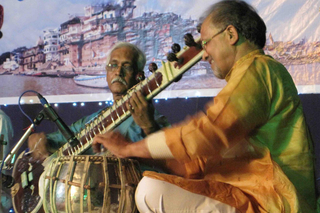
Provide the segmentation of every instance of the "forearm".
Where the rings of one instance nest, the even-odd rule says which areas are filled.
[[[127,157],[131,157],[148,158],[152,158],[145,139],[142,140],[134,143],[129,143],[123,151],[124,156]]]

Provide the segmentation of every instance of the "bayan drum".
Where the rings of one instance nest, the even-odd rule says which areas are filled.
[[[40,189],[42,193],[44,212],[73,213],[93,213],[108,212],[112,213],[133,212],[137,212],[134,200],[135,189],[141,178],[141,173],[137,161],[129,159],[120,159],[111,157],[99,156],[92,156],[81,155],[77,156],[65,156],[54,159],[46,168],[42,176],[43,185],[40,183]],[[42,190],[41,186],[44,186]]]

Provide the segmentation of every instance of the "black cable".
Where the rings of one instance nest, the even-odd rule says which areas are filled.
[[[33,90],[28,90],[24,92],[20,95],[18,102],[18,105],[20,110],[31,122],[34,126],[34,130],[35,129],[35,125],[33,119],[32,119],[25,113],[21,107],[21,102],[20,104],[21,98],[25,93],[30,92],[37,93],[35,94],[39,95],[39,93]]]
[[[38,94],[36,95],[40,95],[39,93],[33,90],[26,90],[26,91],[22,93],[19,97],[18,104],[20,110],[31,122],[34,126],[33,128],[34,128],[35,130],[36,126],[34,123],[33,119],[32,119],[25,113],[21,107],[21,103],[20,102],[23,95],[28,92],[32,92]],[[6,159],[9,154],[10,153],[7,153],[2,160],[2,162],[0,168],[0,172],[2,172],[3,167],[5,159]]]

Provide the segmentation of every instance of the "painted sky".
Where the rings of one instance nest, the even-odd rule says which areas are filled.
[[[93,3],[105,2],[102,0],[2,0],[0,4],[4,6],[4,23],[2,29],[3,37],[0,41],[0,54],[7,51],[11,51],[18,47],[25,46],[29,48],[35,45],[39,36],[43,37],[43,30],[50,28],[57,28],[62,23],[68,20],[70,15],[76,14],[80,15],[84,15],[84,7]],[[289,41],[288,40],[298,41],[304,38],[313,41],[319,41],[320,35],[320,0],[247,0],[247,2],[253,5],[265,21],[268,28],[268,33],[271,32],[275,40]],[[139,16],[145,12],[155,11],[156,12],[173,12],[180,15],[184,18],[198,19],[210,4],[217,2],[217,0],[207,1],[209,0],[179,0],[171,1],[169,5],[167,0],[136,0],[135,16]],[[118,2],[122,0],[109,0],[109,2]]]

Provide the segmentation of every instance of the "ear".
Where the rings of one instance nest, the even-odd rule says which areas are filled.
[[[138,72],[137,73],[135,77],[135,79],[138,83],[139,82],[145,79],[145,77],[144,72],[140,72],[142,71]]]
[[[239,35],[236,28],[232,25],[229,25],[226,29],[227,37],[228,35],[227,39],[228,37],[229,42],[231,45],[235,45],[238,41],[239,39]]]

